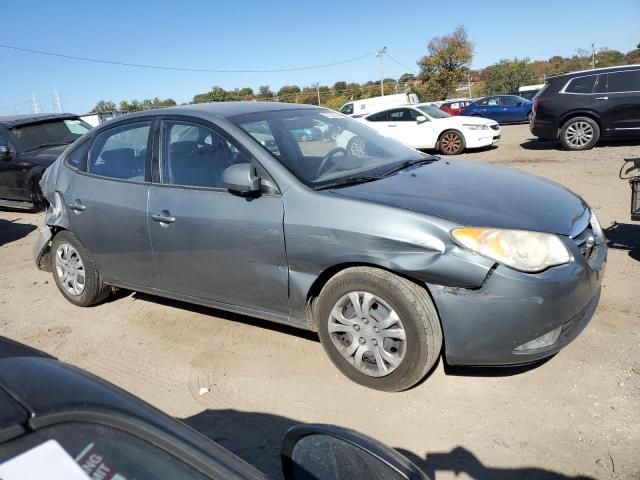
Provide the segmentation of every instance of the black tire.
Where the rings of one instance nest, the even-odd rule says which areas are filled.
[[[438,141],[438,150],[444,155],[454,155],[462,153],[466,147],[464,136],[460,132],[456,130],[448,130],[442,133]]]
[[[598,123],[590,117],[575,117],[566,121],[562,127],[560,133],[560,141],[563,147],[568,150],[578,151],[591,149],[598,142],[600,135],[600,129]],[[577,136],[577,132],[582,130],[586,136],[581,139]]]
[[[362,137],[358,136],[354,136],[348,141],[346,149],[349,155],[356,156],[366,156],[367,152],[366,140]]]
[[[31,199],[33,206],[33,212],[38,213],[44,211],[48,208],[48,203],[43,194],[39,185],[40,177],[36,177],[31,180],[30,184],[31,194]]]
[[[78,306],[87,307],[97,304],[105,300],[109,295],[111,291],[111,287],[103,283],[95,263],[87,251],[73,234],[67,231],[61,231],[53,238],[50,257],[51,261],[51,268],[56,285],[65,298],[70,302]],[[72,295],[65,287],[57,270],[56,259],[58,248],[65,244],[70,245],[77,253],[81,260],[84,267],[84,290],[78,295]]]
[[[383,391],[402,391],[412,387],[422,380],[438,361],[442,343],[442,333],[437,312],[427,291],[423,288],[406,279],[380,269],[368,267],[354,267],[343,270],[330,279],[321,291],[315,311],[317,316],[316,321],[321,342],[327,354],[336,367],[347,377],[357,383],[366,387]],[[359,291],[370,293],[383,300],[397,313],[402,322],[406,335],[406,344],[404,357],[396,369],[384,376],[374,377],[360,371],[342,355],[333,342],[329,328],[330,317],[333,308],[347,293]]]

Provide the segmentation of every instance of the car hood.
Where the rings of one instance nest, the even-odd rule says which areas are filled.
[[[583,219],[588,206],[580,197],[561,186],[545,179],[507,168],[462,161],[440,161],[408,170],[380,180],[332,190],[335,194],[416,211],[450,220],[465,225],[486,227],[518,229],[568,235],[572,232],[574,225]]]
[[[65,150],[69,145],[62,145],[58,146],[42,148],[24,153],[22,157],[30,159],[34,163],[42,165],[49,165],[53,163]]]

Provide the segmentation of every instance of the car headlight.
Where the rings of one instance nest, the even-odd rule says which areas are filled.
[[[488,228],[474,228],[470,227],[451,230],[451,237],[461,245],[474,252],[517,270],[533,273],[542,271],[549,267],[564,264],[570,262],[572,257],[566,246],[557,235],[537,232]]]
[[[483,124],[463,124],[463,127],[465,127],[471,130],[488,130],[489,128],[487,125]]]

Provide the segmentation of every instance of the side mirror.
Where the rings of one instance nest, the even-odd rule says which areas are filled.
[[[229,166],[222,172],[222,180],[224,185],[230,192],[242,195],[249,195],[258,193],[261,189],[261,178],[255,174],[255,170],[252,164],[248,163],[240,163]]]
[[[361,434],[348,430],[326,425],[300,425],[292,428],[285,434],[282,450],[282,466],[285,480],[340,480],[363,479],[407,480],[428,480],[427,476],[404,456],[376,441]]]
[[[12,157],[11,151],[9,147],[5,145],[0,145],[0,159],[3,160],[8,160]]]
[[[416,118],[416,122],[419,124],[429,121],[428,120],[427,116],[421,115],[417,117]]]

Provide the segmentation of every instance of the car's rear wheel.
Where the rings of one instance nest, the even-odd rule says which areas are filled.
[[[438,143],[439,151],[444,155],[451,155],[460,154],[465,148],[465,143],[463,135],[461,133],[454,130],[448,130],[442,134]]]
[[[353,136],[349,141],[346,149],[349,155],[356,156],[365,156],[367,153],[366,147],[366,143],[365,139],[359,136]]]
[[[331,360],[342,373],[353,381],[370,388],[386,391],[400,391],[410,388],[420,381],[435,364],[439,356],[442,342],[442,334],[436,310],[426,290],[408,280],[383,270],[369,267],[354,267],[343,270],[330,279],[321,292],[316,309],[319,334],[324,348]]]
[[[110,286],[104,284],[101,279],[96,266],[89,254],[73,234],[67,231],[62,231],[54,237],[51,247],[51,267],[55,283],[62,294],[72,303],[79,306],[90,306],[98,303],[106,299],[111,290]]]
[[[600,129],[596,121],[588,117],[576,117],[567,121],[563,126],[560,133],[560,140],[564,148],[571,150],[586,150],[592,148],[598,141],[600,134]]]

